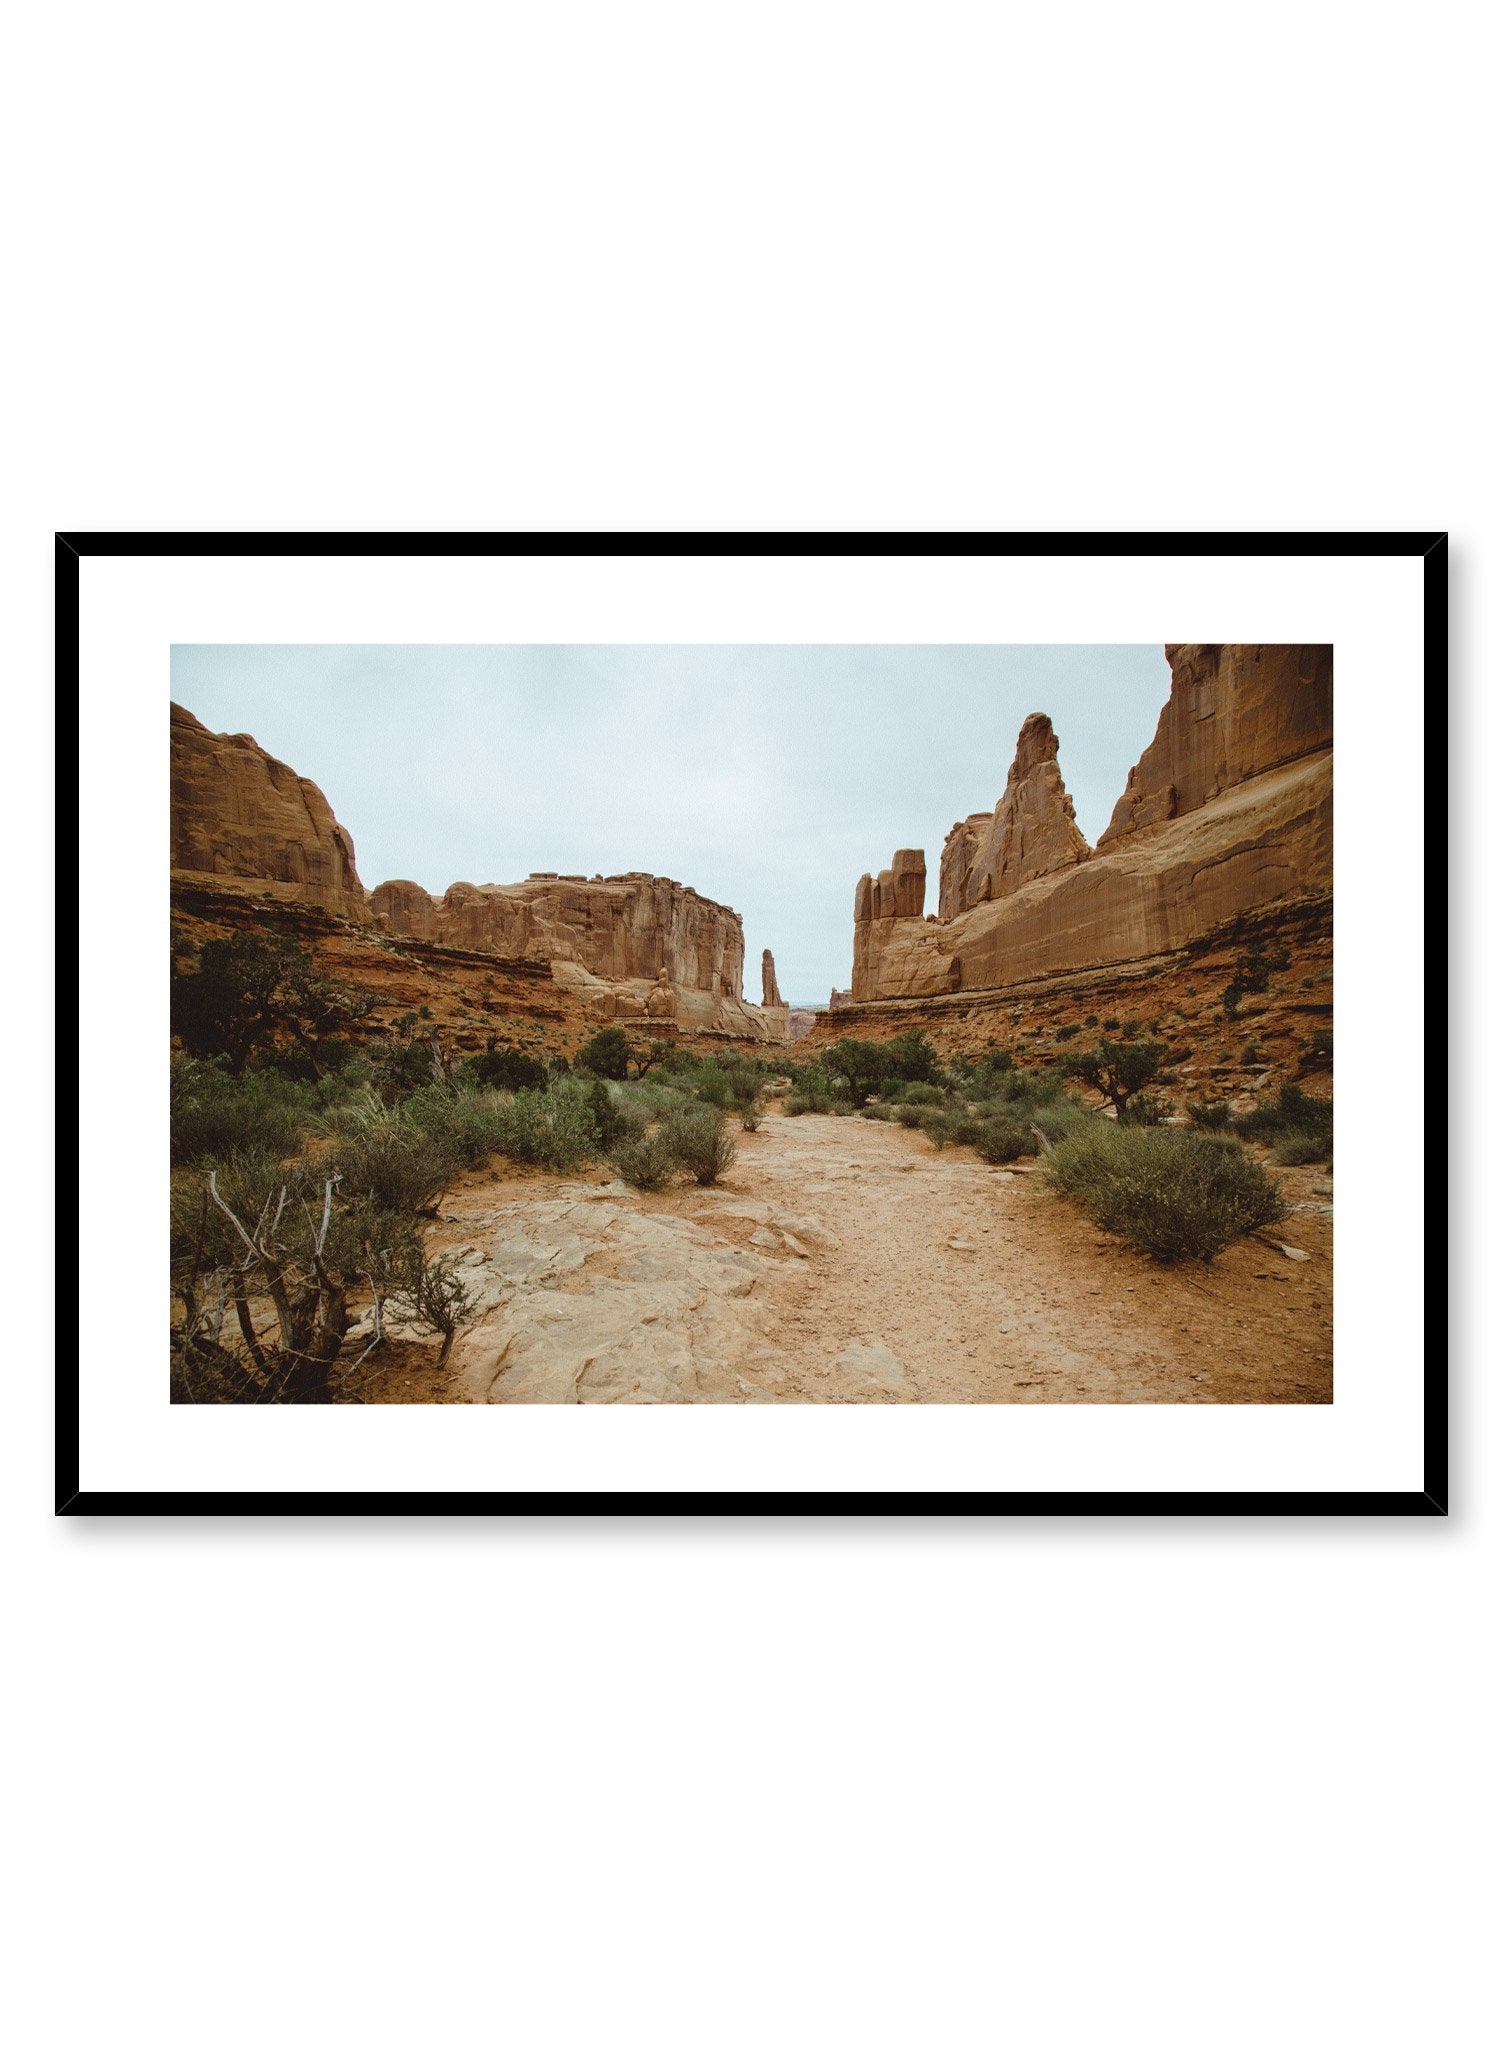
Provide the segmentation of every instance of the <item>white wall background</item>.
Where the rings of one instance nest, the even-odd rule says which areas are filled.
[[[1479,2038],[1498,1822],[1496,1423],[1475,1247],[1498,1242],[1498,1195],[1480,1170],[1496,1093],[1459,1076],[1453,1516],[1425,1524],[185,1525],[50,1520],[49,1102],[50,536],[54,527],[1451,528],[1457,1042],[1467,1052],[1500,1009],[1483,804],[1499,756],[1495,385],[1483,181],[1492,92],[1471,7],[1074,8],[1068,16],[992,7],[289,8],[225,15],[152,3],[25,18],[9,44],[15,103],[0,135],[9,208],[4,549],[12,697],[7,729],[9,1365],[0,1487],[6,1530],[9,2007],[24,2041],[180,2044],[963,2042],[1218,2044]],[[1406,1120],[1393,1148],[1392,1259],[1421,1256],[1418,1131]],[[132,1198],[129,1160],[88,1158],[92,1229]],[[1405,731],[1394,732],[1394,861],[1413,863]],[[90,990],[89,1095],[111,1087],[106,990]],[[76,1248],[63,1239],[56,1299],[66,1323]],[[1417,973],[1410,932],[1395,933],[1394,975]]]

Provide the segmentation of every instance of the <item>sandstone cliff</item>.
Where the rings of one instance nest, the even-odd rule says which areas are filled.
[[[412,880],[385,881],[367,897],[355,869],[353,844],[318,787],[266,753],[248,736],[212,735],[190,712],[172,706],[172,864],[175,882],[185,888],[208,882],[225,891],[318,910],[399,939],[457,952],[547,967],[556,986],[570,991],[593,1023],[636,1018],[688,1033],[786,1042],[789,1030],[786,1007],[758,1008],[742,1000],[745,939],[739,914],[672,880],[637,871],[609,877],[539,873],[511,886],[455,883],[437,900]]]
[[[670,879],[636,872],[592,879],[537,873],[524,882],[506,885],[455,883],[437,900],[411,881],[384,882],[371,892],[370,910],[393,933],[510,958],[569,962],[602,979],[655,981],[663,969],[674,985],[740,999],[744,958],[744,939],[739,914]]]
[[[1024,722],[1003,795],[992,814],[978,813],[954,826],[946,841],[941,862],[939,917],[949,919],[981,902],[995,900],[1040,877],[1076,865],[1090,857],[1090,847],[1076,825],[1074,807],[1057,765],[1058,742],[1049,717],[1035,712]]]
[[[762,1003],[764,1007],[780,1007],[784,1004],[778,988],[773,953],[768,949],[764,949],[762,956]]]
[[[1331,650],[1325,647],[1170,645],[1171,691],[1154,740],[1139,762],[1094,854],[1081,838],[1056,765],[1053,727],[1037,716],[1026,721],[1006,791],[995,812],[967,819],[947,841],[939,920],[883,909],[894,900],[864,877],[857,893],[852,992],[856,1003],[980,990],[1172,952],[1247,912],[1291,899],[1330,895],[1332,855]]]
[[[1171,695],[1160,716],[1155,737],[1134,768],[1099,844],[1102,848],[1148,826],[1188,814],[1239,784],[1332,745],[1333,650],[1330,646],[1170,644],[1165,650],[1171,666]]]
[[[283,901],[310,905],[362,922],[368,917],[365,895],[356,869],[353,843],[317,786],[265,752],[247,735],[211,734],[191,713],[174,704],[171,708],[171,868],[177,873],[252,881]]]

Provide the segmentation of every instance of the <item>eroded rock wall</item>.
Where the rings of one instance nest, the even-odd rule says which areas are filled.
[[[176,874],[253,881],[283,901],[310,905],[362,923],[368,919],[365,893],[356,870],[354,844],[317,786],[263,750],[249,735],[213,734],[189,712],[174,703],[171,708],[171,867]]]
[[[1141,758],[1094,854],[1080,835],[1058,770],[1052,725],[1037,714],[1025,723],[1005,794],[992,814],[977,813],[952,829],[942,862],[939,919],[895,914],[895,892],[863,876],[856,898],[852,993],[856,1002],[939,997],[1166,954],[1263,905],[1330,894],[1332,865],[1331,648],[1308,646],[1169,645],[1171,691],[1153,742]]]
[[[1050,718],[1035,712],[1024,722],[1004,792],[993,813],[974,815],[956,824],[947,838],[941,861],[939,916],[948,920],[982,902],[998,899],[1043,876],[1073,867],[1090,858],[1090,847],[1076,825],[1074,805],[1057,766],[1058,742]]]

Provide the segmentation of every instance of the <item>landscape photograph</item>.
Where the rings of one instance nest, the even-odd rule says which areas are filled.
[[[174,646],[171,697],[169,1396],[174,1404],[1327,1404],[1333,1402],[1333,647],[1169,642],[1126,646]]]

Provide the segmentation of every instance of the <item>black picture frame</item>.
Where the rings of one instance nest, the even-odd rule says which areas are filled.
[[[89,556],[371,557],[577,555],[852,555],[1421,557],[1423,564],[1425,702],[1445,705],[1448,691],[1447,542],[1446,533],[674,533],[145,533],[68,531],[55,535],[56,688],[60,749],[78,746],[80,691],[80,568]],[[1422,1486],[1404,1492],[1112,1492],[602,1492],[118,1492],[81,1491],[79,1353],[59,1348],[56,1364],[55,1512],[59,1515],[706,1515],[1217,1515],[1444,1515],[1448,1514],[1448,1364],[1444,1317],[1429,1310],[1423,1367]],[[60,880],[78,879],[79,796],[60,781],[56,857]],[[56,1242],[67,1243],[79,1226],[59,1188]],[[1442,1141],[1432,1127],[1425,1139],[1426,1165],[1438,1156]],[[1426,943],[1425,968],[1433,982],[1443,979]],[[1431,1281],[1432,1246],[1426,1237],[1425,1280]],[[76,1020],[71,1045],[76,1064],[81,1048]]]

